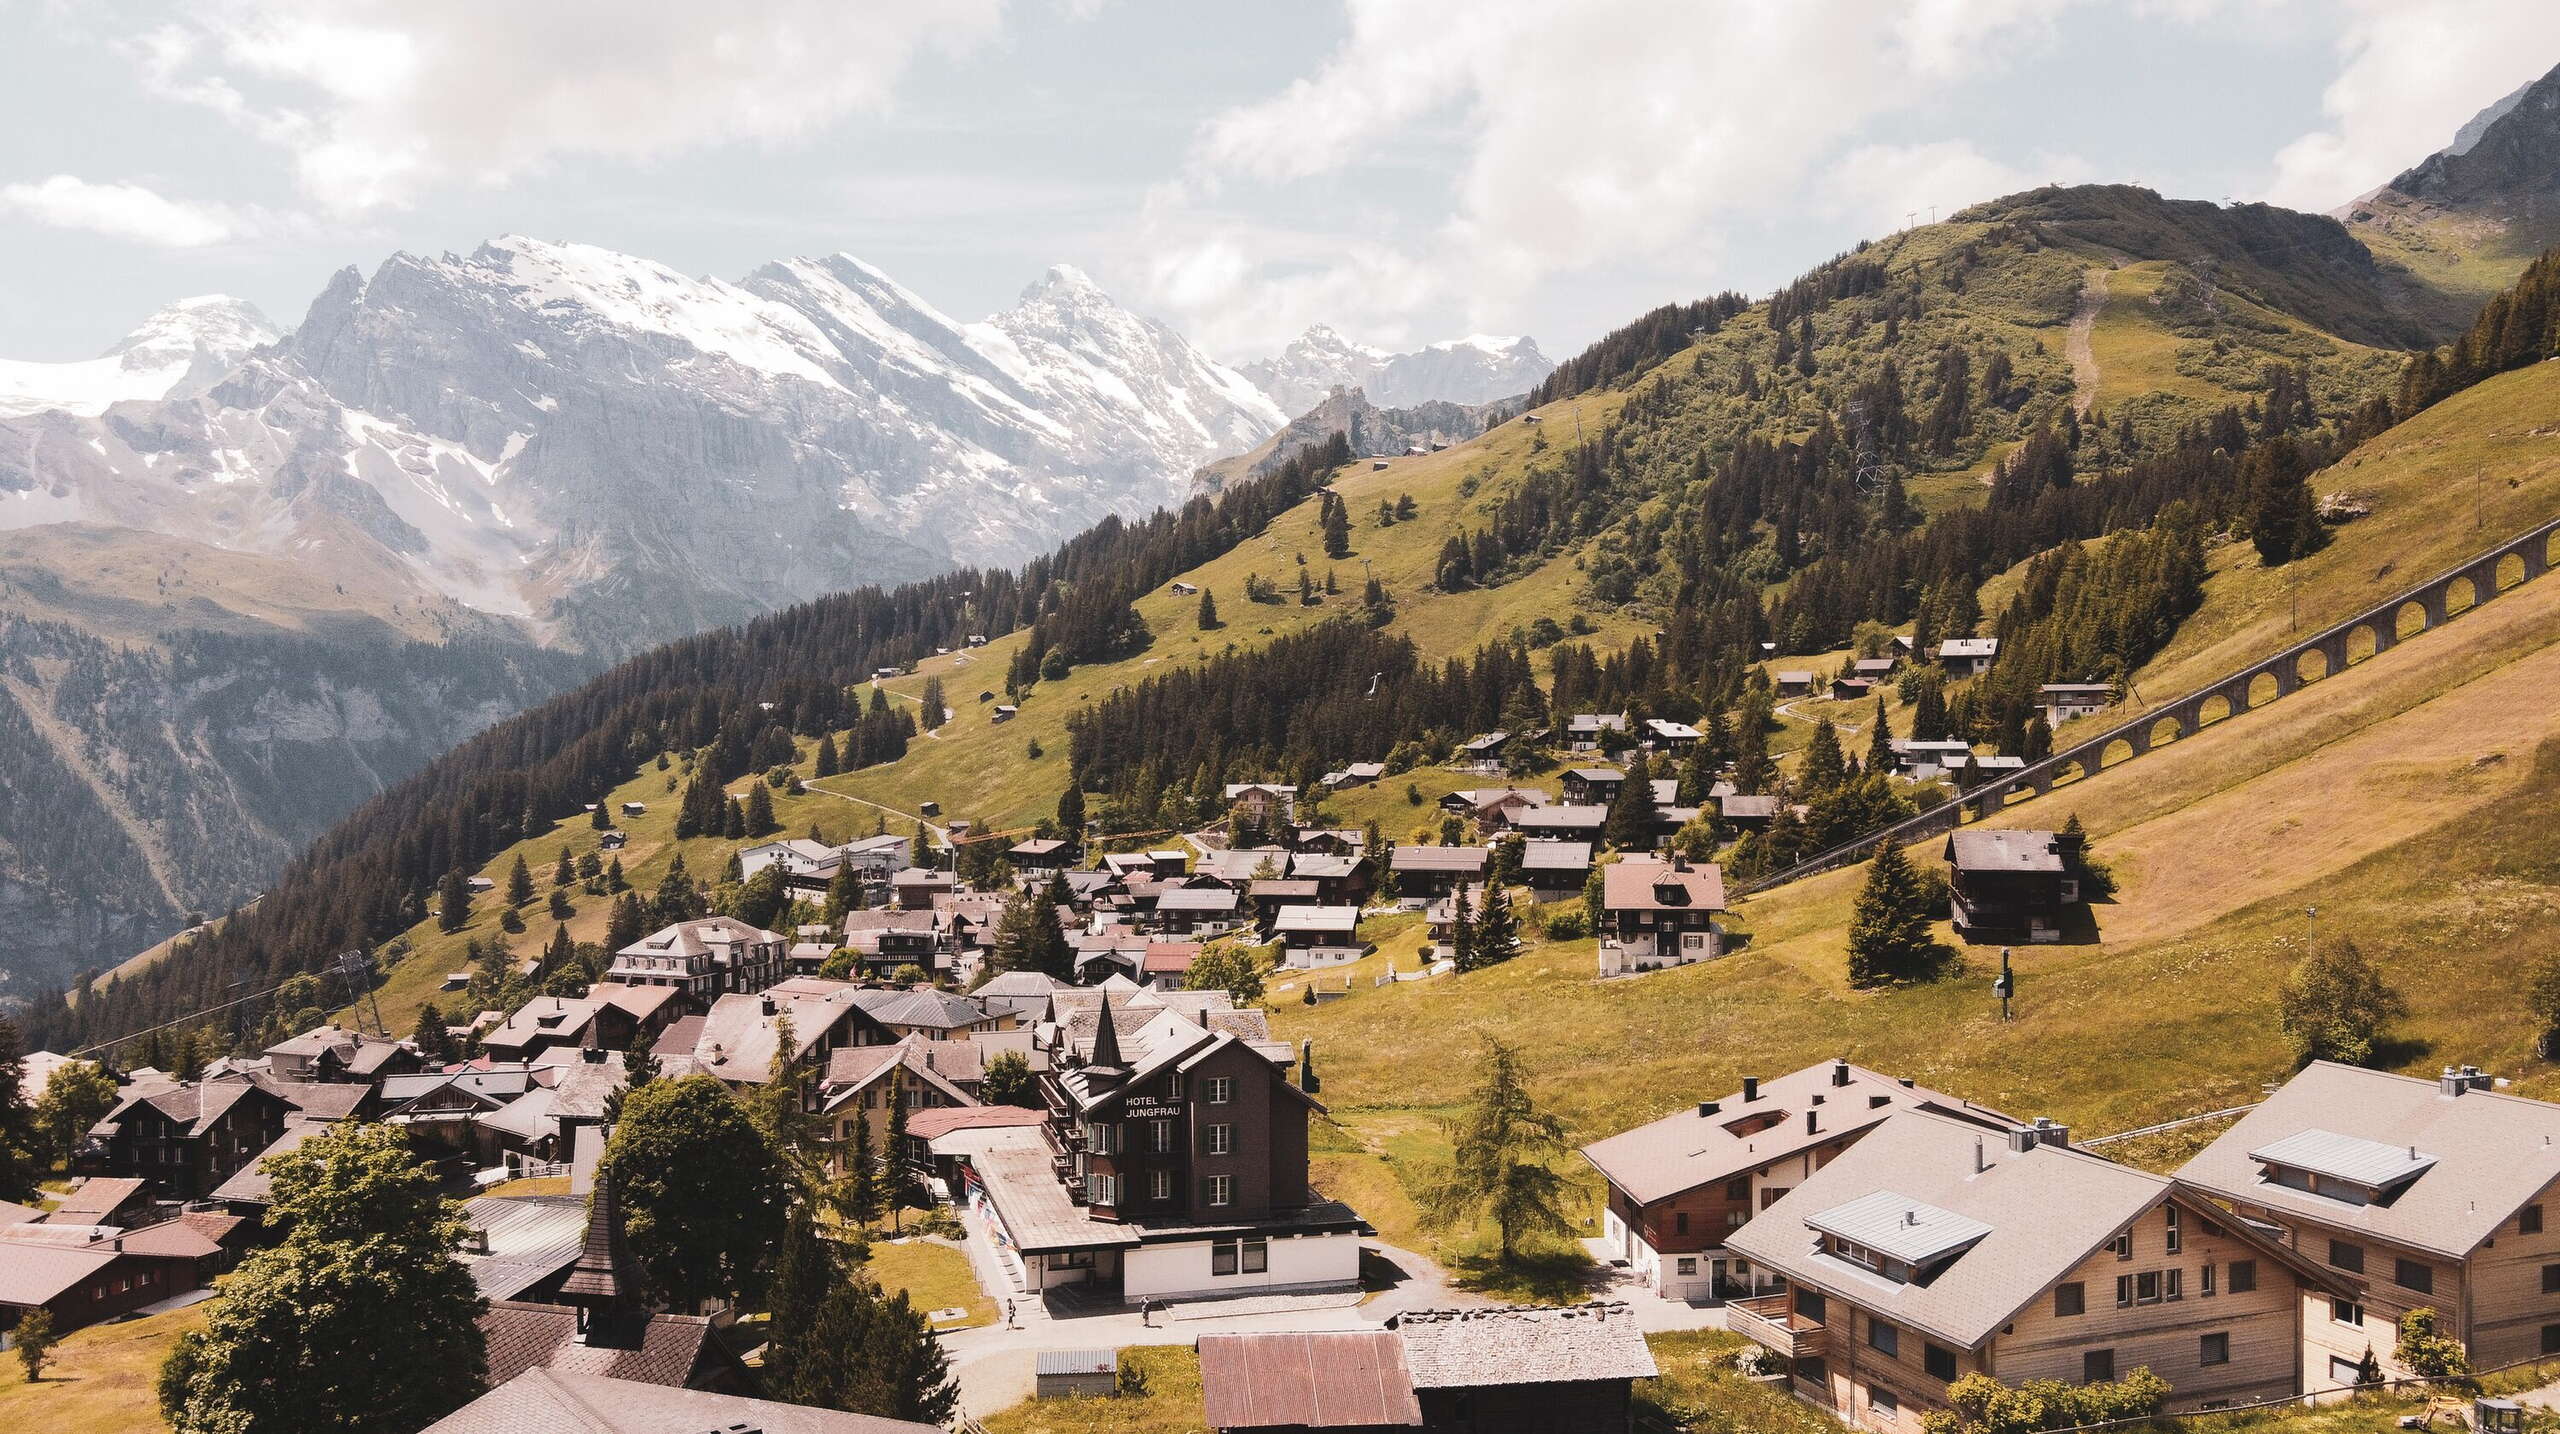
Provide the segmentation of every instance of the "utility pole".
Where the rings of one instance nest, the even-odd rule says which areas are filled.
[[[380,1014],[378,996],[375,992],[369,957],[362,950],[341,953],[336,962],[337,971],[346,982],[349,1009],[356,1017],[360,1027],[368,1008],[375,1033],[382,1036],[389,1035]]]
[[[2485,477],[2485,466],[2475,464],[2475,531],[2484,527]]]
[[[2012,1001],[2015,990],[2015,979],[2012,964],[2012,953],[2010,948],[2004,947],[2001,952],[2001,971],[1993,983],[1993,992],[2001,1001],[2001,1020],[2006,1023],[2012,1019]]]

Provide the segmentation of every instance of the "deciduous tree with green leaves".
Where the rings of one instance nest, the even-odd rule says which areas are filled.
[[[693,1309],[712,1299],[735,1299],[756,1293],[782,1231],[790,1193],[782,1159],[766,1134],[717,1078],[699,1073],[674,1080],[657,1079],[627,1094],[599,1170],[610,1169],[618,1182],[632,1251],[648,1271],[653,1287],[680,1308]]]
[[[347,1122],[314,1136],[292,1152],[268,1158],[274,1217],[287,1234],[279,1245],[250,1255],[226,1281],[202,1329],[182,1335],[165,1362],[158,1387],[163,1413],[177,1434],[231,1434],[270,1428],[333,1434],[410,1434],[482,1392],[487,1369],[478,1318],[485,1306],[466,1268],[451,1256],[466,1230],[459,1206],[443,1197],[433,1169],[410,1147],[405,1130],[376,1123]]]
[[[2406,1014],[2405,1002],[2352,940],[2341,936],[2321,944],[2290,969],[2279,990],[2279,1022],[2299,1064],[2321,1059],[2357,1065],[2370,1062],[2386,1022]]]
[[[1185,988],[1191,990],[1223,990],[1240,1007],[1250,1007],[1260,1002],[1265,992],[1265,967],[1251,949],[1235,943],[1228,943],[1206,951],[1194,960],[1185,977]]]

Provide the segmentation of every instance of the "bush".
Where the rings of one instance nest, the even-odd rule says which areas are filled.
[[[1587,913],[1577,908],[1554,913],[1545,917],[1545,934],[1550,941],[1569,941],[1581,939],[1591,934],[1590,921]]]

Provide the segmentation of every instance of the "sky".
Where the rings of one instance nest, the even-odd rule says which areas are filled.
[[[337,268],[371,269],[392,252],[466,251],[503,232],[593,243],[729,279],[776,258],[841,250],[861,256],[963,320],[1000,310],[1052,263],[1077,264],[1118,297],[1235,362],[1265,355],[1319,321],[1361,341],[1403,347],[1469,333],[1530,334],[1558,359],[1652,306],[1727,289],[1761,294],[1863,238],[2049,180],[2138,182],[2171,195],[2332,209],[2445,144],[2471,114],[2560,62],[2560,6],[2537,0],[1262,0],[444,0],[0,0],[0,354],[28,360],[92,357],[164,302],[209,291],[241,295],[291,325]]]

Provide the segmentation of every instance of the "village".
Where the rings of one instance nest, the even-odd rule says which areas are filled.
[[[1595,1273],[1583,1302],[1504,1304],[1472,1292],[1310,1178],[1327,1053],[1274,1033],[1281,1001],[1317,1006],[1390,984],[1462,979],[1553,933],[1592,938],[1592,982],[1632,981],[1748,948],[1720,860],[1807,809],[1687,722],[1582,712],[1546,731],[1481,733],[1455,746],[1446,769],[1498,784],[1407,794],[1419,841],[1328,820],[1327,802],[1400,779],[1381,761],[1350,762],[1315,784],[1230,783],[1224,824],[1149,842],[920,823],[913,834],[740,840],[728,877],[769,896],[787,931],[702,912],[637,936],[563,986],[546,956],[448,975],[442,995],[541,991],[399,1038],[350,1014],[184,1073],[29,1056],[31,1092],[62,1076],[112,1084],[51,1208],[0,1207],[0,1317],[62,1333],[197,1301],[250,1250],[275,1241],[276,1161],[367,1123],[393,1128],[464,1198],[461,1260],[482,1300],[488,1393],[430,1428],[443,1434],[524,1427],[564,1400],[623,1400],[706,1427],[759,1417],[779,1329],[733,1291],[674,1300],[636,1261],[612,1150],[624,1098],[700,1076],[793,1133],[831,1207],[845,1188],[882,1268],[915,1266],[963,1428],[1027,1401],[1144,1395],[1143,1351],[1175,1343],[1195,1351],[1203,1415],[1216,1430],[1638,1428],[1638,1384],[1665,1375],[1655,1344],[1724,1331],[1723,1365],[1863,1428],[1921,1434],[1928,1415],[2022,1385],[2073,1390],[2089,1418],[2253,1407],[2560,1354],[2560,1242],[2541,1217],[2560,1186],[2560,1111],[2468,1066],[2430,1082],[2315,1061],[2170,1172],[2117,1163],[2063,1126],[1839,1059],[1743,1082],[1579,1149],[1600,1219],[1574,1234]],[[2105,873],[2077,831],[1965,828],[1945,838],[1942,918],[1971,943],[2080,940]],[[1877,733],[1868,757],[1892,783],[1954,801],[1982,769],[2024,759]],[[1829,685],[1834,701],[1869,700],[1907,661],[1855,658]],[[2053,727],[2105,710],[2107,689],[2047,689]],[[590,808],[597,855],[619,854],[633,804]],[[1997,658],[1990,640],[1950,639],[1932,657],[1970,675]],[[531,902],[523,877],[466,882],[463,901]],[[1774,671],[1772,697],[1815,696],[1814,673]],[[814,1431],[934,1427],[869,1419]],[[563,849],[556,885],[586,883]]]

